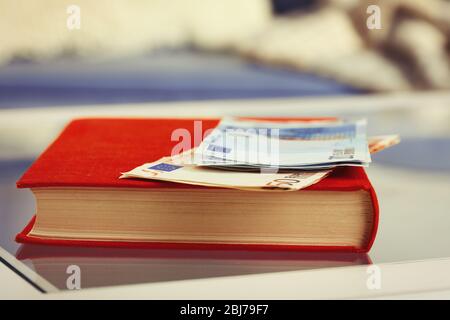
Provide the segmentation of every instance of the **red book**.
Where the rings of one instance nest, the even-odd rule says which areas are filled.
[[[120,173],[171,154],[172,149],[181,141],[171,138],[175,129],[185,129],[191,133],[192,146],[198,144],[205,131],[216,126],[219,119],[201,120],[201,127],[194,125],[194,119],[80,119],[70,123],[60,135],[35,162],[17,183],[18,188],[29,188],[35,193],[37,200],[37,215],[16,238],[17,242],[65,245],[171,248],[217,248],[280,250],[328,250],[362,252],[368,251],[373,243],[378,225],[378,207],[375,192],[362,168],[352,167],[343,167],[335,169],[332,174],[318,183],[297,192],[289,192],[289,196],[282,192],[252,192],[137,179],[118,179]],[[248,215],[256,209],[262,211],[261,215]]]

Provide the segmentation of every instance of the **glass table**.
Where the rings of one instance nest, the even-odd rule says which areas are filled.
[[[402,99],[396,96],[368,97],[318,98],[254,101],[220,101],[167,104],[163,103],[107,106],[94,106],[46,109],[0,110],[0,246],[59,289],[66,289],[67,267],[74,265],[79,266],[83,273],[81,288],[178,280],[336,267],[376,263],[407,261],[450,257],[450,94],[444,93],[436,97],[425,95],[405,95]],[[373,163],[367,171],[378,195],[380,207],[380,226],[374,246],[368,254],[297,252],[165,250],[67,247],[28,245],[20,245],[14,241],[14,237],[26,224],[34,213],[34,198],[29,190],[17,190],[14,183],[64,125],[74,116],[135,116],[139,117],[158,116],[220,117],[224,115],[299,116],[337,116],[357,118],[368,117],[370,135],[397,133],[401,135],[403,141],[397,146],[373,156]]]

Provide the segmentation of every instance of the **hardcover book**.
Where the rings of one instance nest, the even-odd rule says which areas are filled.
[[[192,119],[107,119],[95,118],[73,120],[16,183],[19,188],[29,188],[35,195],[37,212],[32,221],[16,238],[18,242],[62,245],[91,246],[213,249],[315,250],[365,252],[369,250],[374,241],[378,222],[378,206],[375,192],[363,169],[358,167],[339,167],[323,180],[302,190],[293,192],[260,192],[198,186],[159,181],[132,179],[118,179],[121,172],[125,172],[143,163],[155,161],[162,157],[170,155],[174,147],[180,144],[180,135],[172,135],[178,128],[187,133],[192,147],[200,143],[205,131],[216,126],[220,119],[201,120],[201,127]]]

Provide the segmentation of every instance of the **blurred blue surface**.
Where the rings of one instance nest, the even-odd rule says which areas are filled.
[[[403,138],[400,144],[376,154],[372,155],[372,160],[376,163],[380,163],[386,165],[394,166],[406,169],[413,169],[439,172],[446,173],[450,173],[450,139],[446,137],[436,137],[432,138],[418,137],[413,138]]]
[[[16,61],[0,68],[0,108],[36,107],[43,106],[116,103],[159,101],[264,98],[361,94],[360,90],[317,76],[279,68],[255,64],[230,54],[215,54],[185,49],[187,50],[165,50],[143,56],[104,60],[82,60],[71,58],[61,58],[57,60],[37,63],[26,61]]]
[[[20,190],[16,189],[16,182],[31,164],[34,159],[26,160],[0,160],[0,247],[11,253],[15,252],[20,245],[14,241],[15,236],[27,223],[35,212],[35,206],[33,196],[29,190]]]

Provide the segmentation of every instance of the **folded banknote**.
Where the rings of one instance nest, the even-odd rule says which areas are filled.
[[[302,189],[319,181],[331,172],[330,170],[314,171],[303,171],[279,173],[263,173],[226,171],[214,168],[208,168],[192,165],[191,160],[193,150],[173,157],[165,157],[155,162],[144,164],[128,172],[122,174],[121,178],[137,178],[168,181],[196,185],[230,188],[248,190],[278,190],[293,191]]]
[[[154,162],[144,164],[132,170],[122,174],[119,178],[135,178],[157,180],[196,185],[258,191],[276,190],[283,191],[293,191],[302,189],[320,181],[333,171],[331,170],[318,170],[312,171],[298,170],[294,170],[274,172],[264,172],[251,170],[237,171],[230,167],[216,168],[197,166],[194,162],[195,148],[177,155],[170,157],[164,157]],[[377,152],[394,145],[401,141],[397,135],[370,137],[368,143],[371,152]]]
[[[366,120],[350,121],[303,122],[305,121],[284,123],[268,122],[255,122],[241,121],[237,119],[224,119],[219,124],[204,140],[195,151],[195,164],[202,166],[226,166],[238,168],[250,167],[263,168],[294,169],[314,170],[319,169],[327,169],[337,166],[347,165],[356,166],[367,166],[371,162],[366,133]]]

